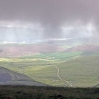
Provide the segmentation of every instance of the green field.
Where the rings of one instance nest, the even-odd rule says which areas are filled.
[[[65,62],[61,64],[57,65],[60,70],[60,76],[64,79],[70,81],[73,85],[75,87],[91,87],[97,85],[95,84],[99,84],[99,56],[87,56],[85,57],[77,58],[67,62]]]

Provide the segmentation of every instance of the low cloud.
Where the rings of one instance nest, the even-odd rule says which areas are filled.
[[[14,39],[18,39],[22,37],[26,39],[39,39],[46,38],[44,39],[51,38],[62,38],[67,37],[65,38],[71,37],[69,38],[78,37],[90,37],[94,39],[97,38],[98,40],[99,33],[98,35],[99,17],[99,13],[98,9],[99,5],[99,0],[57,0],[15,0],[0,0],[0,22],[3,24],[0,24],[1,28],[0,29],[0,35],[1,35],[0,39],[2,40],[4,38],[2,38],[4,34],[10,39],[9,37],[13,38],[14,35]],[[2,26],[9,27],[16,27],[20,28],[17,26],[24,27],[25,27],[25,30],[20,31],[20,33],[17,33],[18,30],[15,29],[12,33],[9,33],[13,30],[10,31],[10,30],[6,32],[3,29],[2,31]],[[26,28],[27,26],[28,30],[27,32]],[[29,25],[29,24],[33,24],[34,25]],[[5,22],[5,26],[4,23],[1,22]],[[39,36],[38,38],[35,36]],[[8,24],[6,23],[9,22]],[[15,35],[18,34],[17,36]]]

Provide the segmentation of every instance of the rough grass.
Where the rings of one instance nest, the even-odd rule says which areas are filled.
[[[55,87],[42,87],[26,86],[0,86],[0,99],[99,99],[99,89],[93,88],[71,88]]]

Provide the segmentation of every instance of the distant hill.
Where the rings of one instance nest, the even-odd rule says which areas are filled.
[[[0,57],[17,57],[29,55],[33,55],[41,53],[47,53],[56,52],[61,50],[63,49],[59,46],[51,44],[21,44],[23,45],[19,44],[20,45],[14,44],[16,45],[12,44],[7,44],[3,45],[0,45]]]
[[[47,85],[36,81],[31,79],[31,78],[28,77],[22,74],[21,74],[14,72],[2,67],[0,67],[0,85],[24,85],[37,86],[47,86]]]
[[[99,45],[88,44],[84,44],[82,45],[74,46],[74,47],[66,49],[65,51],[68,52],[91,52],[98,51],[99,49]]]

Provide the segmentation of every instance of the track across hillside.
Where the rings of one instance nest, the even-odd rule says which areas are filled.
[[[55,65],[54,66],[57,70],[57,74],[58,78],[62,81],[65,81],[63,82],[67,84],[71,87],[73,87],[73,85],[68,81],[61,78],[59,74],[60,73],[60,69]]]

